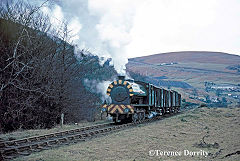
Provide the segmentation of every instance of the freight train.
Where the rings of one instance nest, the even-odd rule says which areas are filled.
[[[176,113],[180,111],[181,103],[181,95],[177,92],[172,90],[168,90],[152,85],[152,84],[140,81],[135,81],[131,79],[127,79],[123,76],[118,76],[118,79],[114,81],[108,86],[107,93],[111,98],[112,103],[108,104],[104,104],[102,107],[102,112],[105,112],[112,117],[114,122],[124,122],[126,121],[135,122],[154,117],[154,116],[163,115],[169,113]]]

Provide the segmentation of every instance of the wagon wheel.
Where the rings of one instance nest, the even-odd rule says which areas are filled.
[[[138,114],[136,113],[135,112],[132,116],[132,122],[136,123],[138,120]]]
[[[166,108],[163,107],[162,110],[162,114],[163,116],[166,112]]]
[[[163,114],[163,108],[160,108],[159,110],[160,112],[161,117]]]
[[[180,112],[180,107],[177,107],[177,113]]]
[[[175,105],[174,112],[177,113],[178,113],[178,109]]]
[[[173,108],[171,106],[169,109],[169,113],[172,114],[173,112]]]

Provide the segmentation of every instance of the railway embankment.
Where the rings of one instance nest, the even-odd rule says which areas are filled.
[[[203,107],[201,108],[196,108],[185,112],[181,114],[148,124],[139,125],[132,128],[128,128],[124,130],[111,133],[105,136],[99,137],[75,144],[66,145],[32,154],[27,156],[16,158],[16,160],[135,160],[214,160],[240,160],[239,150],[240,151],[239,133],[240,131],[240,108],[211,108]]]

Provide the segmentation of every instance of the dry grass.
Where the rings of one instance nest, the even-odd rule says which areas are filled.
[[[68,146],[64,146],[57,148],[32,154],[29,156],[18,158],[15,160],[29,160],[27,161],[36,160],[54,160],[58,161],[73,160],[224,160],[234,160],[232,161],[240,160],[240,155],[236,154],[225,158],[222,157],[240,150],[240,143],[239,139],[240,129],[240,109],[238,108],[229,109],[217,108],[199,108],[180,115],[169,118],[153,123],[146,125],[140,125],[136,127],[113,133],[106,136],[100,137],[84,142]],[[205,157],[201,156],[187,156],[169,157],[165,156],[159,157],[155,156],[151,157],[149,155],[149,150],[181,151],[185,150],[196,151],[203,150],[209,153],[209,156]],[[204,142],[207,146],[202,146],[201,145],[202,139],[205,135]],[[214,144],[219,146],[208,146]]]
[[[19,130],[9,133],[5,134],[1,134],[0,137],[1,139],[8,140],[19,139],[33,136],[37,136],[51,133],[63,131],[67,130],[80,128],[83,127],[90,126],[101,123],[106,123],[108,122],[104,120],[104,121],[93,122],[89,122],[85,121],[78,123],[75,125],[63,125],[63,127],[59,127],[61,126],[59,125],[54,128],[50,129],[43,129],[25,130]]]

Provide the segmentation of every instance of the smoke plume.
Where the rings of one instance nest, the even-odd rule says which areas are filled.
[[[68,29],[70,32],[70,41],[76,48],[75,54],[79,53],[78,50],[84,49],[99,57],[99,63],[102,64],[109,58],[111,59],[110,65],[113,65],[118,74],[129,77],[126,73],[126,65],[128,61],[127,55],[125,51],[125,48],[131,40],[130,33],[132,26],[133,19],[137,2],[137,0],[128,1],[130,0],[89,0],[51,0],[47,1],[43,0],[37,0],[33,1],[27,0],[22,0],[35,6],[41,6],[44,2],[44,5],[40,8],[43,13],[49,17],[51,25],[56,29],[60,31],[62,26],[60,24],[64,23],[68,25]],[[102,101],[106,100],[111,103],[111,98],[106,95],[107,86],[111,83],[107,81],[101,82],[97,80],[91,80],[85,79],[84,83],[90,91],[101,95]]]
[[[115,70],[121,75],[126,75],[125,66],[128,61],[127,56],[125,50],[126,45],[130,42],[131,38],[130,36],[130,32],[137,2],[136,0],[129,1],[129,0],[71,0],[65,1],[55,0],[51,0],[46,3],[41,9],[46,15],[49,15],[51,23],[55,28],[58,28],[60,21],[68,23],[68,28],[71,32],[71,42],[80,48],[87,49],[92,53],[100,57],[105,57],[101,60],[105,61],[108,58],[112,58],[111,64],[114,65]],[[39,6],[45,1],[43,0],[38,0],[34,1],[27,1],[30,3]],[[100,64],[104,64],[101,61]]]
[[[98,94],[102,95],[101,96],[101,98],[102,102],[107,101],[107,103],[111,103],[111,98],[107,95],[106,94],[106,93],[108,86],[111,82],[109,81],[104,81],[94,80],[84,79],[84,84],[87,88],[91,92]]]

